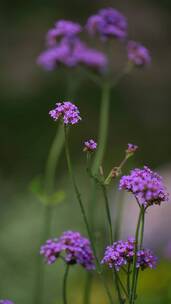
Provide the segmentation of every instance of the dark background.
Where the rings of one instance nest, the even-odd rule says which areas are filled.
[[[36,64],[37,57],[44,48],[44,35],[57,19],[71,19],[84,24],[88,16],[95,13],[97,9],[110,5],[122,11],[128,17],[130,38],[140,41],[150,49],[152,58],[152,64],[148,69],[135,70],[121,82],[117,88],[112,91],[109,140],[106,161],[107,168],[121,159],[127,142],[137,143],[140,149],[134,160],[137,165],[147,164],[162,171],[169,185],[171,173],[170,169],[171,137],[170,113],[171,107],[170,101],[171,93],[170,87],[171,51],[171,2],[166,0],[154,1],[103,1],[99,0],[93,1],[74,0],[68,1],[34,1],[7,1],[1,4],[0,18],[1,46],[0,67],[0,189],[0,298],[11,298],[18,304],[31,304],[34,285],[36,258],[40,235],[42,219],[42,206],[29,191],[29,183],[35,176],[43,174],[48,151],[56,129],[47,114],[58,98],[67,99],[66,82],[66,73],[60,70],[50,73],[41,70]],[[87,79],[83,77],[74,98],[75,102],[79,104],[82,115],[85,119],[84,125],[74,130],[72,136],[72,150],[79,173],[84,160],[81,149],[82,141],[88,137],[97,137],[97,127],[100,102],[100,90]],[[145,274],[141,283],[140,298],[138,303],[170,303],[168,283],[171,278],[169,267],[164,260],[156,271]],[[59,205],[54,211],[52,227],[52,237],[68,229],[84,229],[79,213],[74,212],[72,218],[69,216],[72,209],[73,199],[69,193],[64,204]],[[60,291],[62,266],[55,265],[52,270],[47,267],[47,289],[45,293],[45,303],[61,303]],[[81,285],[83,281],[82,271],[78,269],[73,271],[71,286],[80,281],[80,288],[76,287],[76,292],[71,292],[71,303],[78,303],[81,296]],[[170,228],[169,223],[170,213],[165,211],[167,226],[162,229],[161,223],[161,236],[156,234],[153,228],[153,237],[156,238],[160,253],[164,249],[162,239],[164,234],[165,241],[169,240],[168,232]],[[60,161],[57,184],[64,190],[69,186],[64,159]],[[94,287],[95,298],[99,297],[98,303],[104,303],[103,293],[97,283]],[[113,61],[117,63],[118,53],[113,52]]]

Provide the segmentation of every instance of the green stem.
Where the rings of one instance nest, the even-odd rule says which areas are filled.
[[[67,285],[69,270],[69,266],[67,263],[66,267],[63,280],[63,304],[67,304],[68,303],[67,298]]]
[[[68,133],[69,129],[65,126],[64,125],[65,139],[65,149],[67,162],[69,173],[70,174],[74,190],[75,190],[76,197],[80,207],[81,212],[86,228],[91,244],[96,262],[96,266],[98,274],[99,274],[104,286],[109,299],[109,303],[112,304],[113,304],[113,301],[109,290],[102,272],[101,270],[101,266],[97,256],[96,249],[94,244],[94,240],[89,225],[84,207],[78,187],[76,181],[75,176],[73,172],[70,155],[69,148],[68,137]]]
[[[123,192],[120,192],[119,195],[118,203],[117,201],[115,204],[116,211],[114,212],[118,215],[115,217],[114,230],[114,241],[117,241],[119,239],[121,227],[123,212],[124,205],[122,200],[123,194]]]
[[[109,230],[110,240],[110,244],[113,244],[113,238],[112,223],[110,211],[109,202],[108,200],[106,188],[104,184],[101,184],[101,187],[103,192],[105,204],[106,213],[108,222]]]
[[[98,149],[95,158],[93,166],[93,171],[92,169],[93,175],[96,175],[98,172],[99,167],[102,163],[104,156],[106,148],[107,139],[108,129],[109,115],[110,95],[110,91],[111,89],[109,84],[108,83],[104,83],[102,87],[102,98],[101,102],[100,119],[99,131],[98,144]]]
[[[128,297],[130,300],[130,275],[131,265],[132,264],[128,263],[127,276],[127,287]]]
[[[85,287],[83,299],[83,304],[88,304],[90,303],[91,293],[92,281],[93,277],[91,272],[87,272],[86,274],[85,283]]]
[[[133,304],[134,304],[135,300],[136,292],[136,288],[138,273],[138,271],[136,267],[137,257],[137,253],[139,246],[139,231],[140,231],[142,216],[143,218],[144,208],[142,207],[141,206],[140,210],[137,224],[135,238],[134,256],[133,261],[133,270],[132,279],[131,296],[130,303]],[[142,238],[141,241],[142,243]],[[143,226],[144,228],[144,225]]]

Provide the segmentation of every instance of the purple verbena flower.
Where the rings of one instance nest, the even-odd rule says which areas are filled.
[[[129,192],[133,193],[138,200],[139,204],[144,206],[145,207],[155,204],[161,205],[160,204],[161,202],[168,201],[168,194],[165,187],[163,183],[162,177],[148,168],[147,166],[143,166],[145,167],[142,169],[133,169],[130,173],[130,175],[124,176],[121,178],[119,188],[121,190],[126,190]]]
[[[67,264],[79,264],[81,265],[88,270],[91,270],[95,268],[94,261],[94,257],[91,248],[89,240],[81,236],[80,232],[67,231],[63,233],[59,239],[49,240],[41,247],[40,254],[44,256],[47,263],[50,264],[54,263],[59,257],[63,257]]]
[[[104,71],[107,65],[107,58],[105,54],[95,49],[89,48],[86,44],[82,42],[78,39],[63,38],[57,45],[53,47],[48,49],[41,54],[40,55],[37,60],[37,63],[45,69],[48,70],[52,70],[58,67],[62,66],[72,68],[82,65],[89,68],[94,69],[98,71]]]
[[[141,44],[134,41],[129,41],[127,45],[128,59],[131,62],[136,66],[142,66],[149,65],[151,62],[151,57],[147,48],[146,48],[142,45]]]
[[[11,301],[6,299],[2,300],[0,300],[0,304],[15,304]]]
[[[77,36],[82,30],[82,28],[80,25],[80,24],[70,21],[64,20],[60,20],[55,23],[55,27],[53,28],[48,31],[46,41],[47,39],[47,45],[50,47],[52,47],[56,45],[58,40],[65,37],[69,38],[73,38]]]
[[[132,262],[134,254],[134,249],[135,239],[133,238],[128,238],[128,240],[127,241],[123,241],[121,240],[113,243],[113,245],[107,247],[105,251],[104,256],[101,262],[103,264],[107,264],[109,268],[115,268],[117,272],[118,271],[119,271],[121,267],[125,265],[129,262]]]
[[[134,144],[128,143],[128,144],[127,148],[126,153],[131,154],[133,154],[135,151],[136,153],[136,151],[138,148],[138,146]]]
[[[65,125],[72,125],[76,124],[81,120],[80,113],[78,107],[69,101],[66,101],[62,103],[56,103],[56,107],[52,110],[49,113],[49,114],[54,121],[56,121],[61,118],[62,118]]]
[[[127,35],[127,21],[124,15],[123,15],[118,11],[112,8],[106,8],[99,11],[98,11],[96,15],[91,16],[88,20],[86,26],[88,32],[93,35],[95,34],[99,34],[102,39],[104,39],[110,37],[121,39],[125,38]]]
[[[95,151],[97,147],[97,143],[92,139],[90,139],[84,142],[84,151],[93,152]]]
[[[137,268],[141,268],[141,270],[143,270],[147,268],[154,268],[156,267],[157,259],[157,258],[150,249],[142,249],[137,252],[137,257],[136,266]]]

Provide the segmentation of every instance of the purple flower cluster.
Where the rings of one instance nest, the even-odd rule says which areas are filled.
[[[49,113],[49,114],[54,121],[58,120],[58,119],[62,118],[65,125],[72,125],[76,124],[81,120],[80,113],[77,106],[70,102],[70,101],[66,101],[62,103],[56,103],[56,107],[52,110]]]
[[[137,252],[137,261],[136,266],[137,268],[141,268],[143,270],[147,268],[154,268],[156,267],[157,259],[157,258],[150,249],[142,249]]]
[[[128,143],[127,150],[125,151],[129,154],[133,154],[131,153],[137,152],[135,151],[139,148],[138,147],[137,145]]]
[[[85,141],[84,144],[84,151],[94,152],[95,151],[97,147],[97,143],[92,139]]]
[[[88,19],[86,27],[88,32],[93,35],[95,34],[99,34],[102,39],[110,37],[121,39],[125,38],[127,35],[127,21],[125,17],[118,11],[112,8],[105,8],[97,12],[97,14],[92,16]]]
[[[145,167],[142,169],[135,169],[130,172],[130,175],[124,176],[121,178],[119,187],[120,191],[121,189],[126,190],[134,194],[135,196],[138,200],[140,205],[144,205],[144,207],[146,207],[155,204],[159,204],[159,206],[162,201],[167,201],[168,199],[168,194],[162,180],[162,177],[148,168],[147,166],[143,166]]]
[[[11,301],[6,299],[7,300],[0,300],[0,304],[15,304]]]
[[[141,44],[134,41],[129,41],[127,47],[128,57],[129,61],[133,63],[134,65],[138,66],[142,66],[149,65],[151,62],[151,57],[147,48],[146,48],[142,45]]]
[[[129,263],[133,263],[133,258],[135,254],[135,249],[134,251],[135,244],[135,240],[134,238],[130,238],[126,241],[122,241],[122,240],[116,242],[112,245],[107,247],[105,251],[105,253],[101,263],[103,264],[107,264],[109,268],[115,268],[119,272],[120,268]],[[141,249],[143,250],[138,250],[137,255],[136,267],[139,268],[143,270],[147,268],[154,268],[156,265],[157,259],[154,255],[151,250],[147,249]]]
[[[57,44],[40,54],[38,58],[37,63],[45,69],[48,70],[52,70],[58,67],[62,66],[72,68],[79,66],[83,66],[103,72],[106,68],[107,64],[107,58],[105,54],[95,49],[90,48],[78,38],[65,37]]]
[[[103,264],[107,264],[109,267],[110,268],[115,268],[118,272],[120,269],[120,268],[133,260],[134,253],[134,249],[135,239],[133,238],[128,238],[128,240],[127,241],[123,241],[121,240],[116,242],[115,241],[113,245],[109,246],[106,248],[104,256],[101,263]]]
[[[47,34],[47,44],[50,48],[51,47],[55,46],[58,40],[62,38],[71,38],[69,39],[76,37],[82,30],[82,26],[81,28],[80,24],[70,21],[64,20],[60,20],[56,22],[54,28],[50,29]]]
[[[81,265],[88,270],[91,270],[95,268],[94,261],[94,257],[91,249],[89,240],[81,236],[79,232],[67,231],[62,234],[62,236],[58,239],[49,240],[41,247],[40,254],[44,256],[47,263],[50,264],[54,263],[60,256],[64,258],[67,264],[79,264]]]

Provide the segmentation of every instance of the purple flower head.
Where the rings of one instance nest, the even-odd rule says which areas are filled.
[[[50,264],[54,263],[60,256],[64,258],[67,264],[79,264],[81,265],[88,270],[91,270],[95,268],[94,263],[94,257],[91,248],[89,240],[81,236],[80,232],[67,231],[62,234],[62,235],[59,239],[49,240],[41,247],[40,254],[44,256],[47,263]]]
[[[133,144],[128,143],[127,149],[126,152],[128,154],[132,154],[136,152],[138,148],[138,146]]]
[[[116,242],[112,245],[107,247],[105,251],[104,256],[101,262],[103,264],[107,264],[109,268],[115,268],[116,271],[119,271],[121,267],[122,267],[129,263],[133,264],[133,258],[135,255],[135,239],[131,237],[126,241],[122,241],[122,240]],[[136,264],[136,268],[141,268],[141,270],[143,270],[147,268],[153,268],[156,266],[157,260],[156,255],[155,257],[151,250],[147,249],[137,250]]]
[[[85,141],[84,144],[84,151],[93,152],[95,151],[97,147],[97,143],[92,139]]]
[[[157,263],[157,258],[150,249],[142,249],[137,252],[137,259],[136,266],[137,268],[141,268],[141,270],[143,270],[147,268],[155,268]]]
[[[7,300],[0,300],[0,304],[15,304],[11,301],[6,299]]]
[[[127,47],[128,57],[129,61],[133,63],[136,66],[142,66],[149,65],[151,62],[151,57],[147,48],[146,48],[142,45],[141,44],[134,41],[129,41]]]
[[[72,68],[76,67],[76,66],[80,65],[100,71],[106,70],[105,69],[107,65],[107,58],[105,54],[101,52],[94,49],[88,47],[82,42],[77,38],[78,39],[63,38],[57,45],[45,51],[38,57],[37,62],[42,67],[47,70],[53,70],[61,66]]]
[[[69,101],[66,101],[62,103],[56,103],[56,107],[52,110],[49,113],[49,114],[54,121],[56,121],[59,119],[63,119],[64,124],[67,125],[72,125],[76,124],[81,120],[80,113],[78,107]]]
[[[110,37],[112,37],[120,39],[124,39],[127,35],[127,21],[125,17],[118,11],[112,8],[107,8],[100,10],[97,14],[92,16],[88,19],[86,27],[88,32],[93,35],[98,34],[99,34],[102,39]]]
[[[101,262],[103,264],[107,264],[109,268],[115,268],[117,272],[118,271],[119,271],[121,267],[125,265],[129,262],[132,262],[134,254],[134,249],[135,239],[133,238],[128,238],[128,240],[127,241],[123,241],[121,240],[113,243],[113,245],[107,247],[105,251],[104,256]]]
[[[52,47],[56,45],[58,40],[62,38],[75,38],[82,30],[82,26],[81,28],[80,24],[70,21],[64,20],[60,20],[55,23],[55,27],[51,29],[48,31],[46,41],[47,39],[47,45],[50,47]]]
[[[126,190],[129,192],[133,193],[138,200],[140,205],[144,205],[144,207],[147,207],[151,205],[156,204],[160,205],[161,202],[168,201],[168,194],[165,187],[163,183],[162,177],[148,168],[147,166],[143,166],[145,167],[142,169],[135,169],[130,172],[130,174],[121,178],[119,188],[121,190]]]

